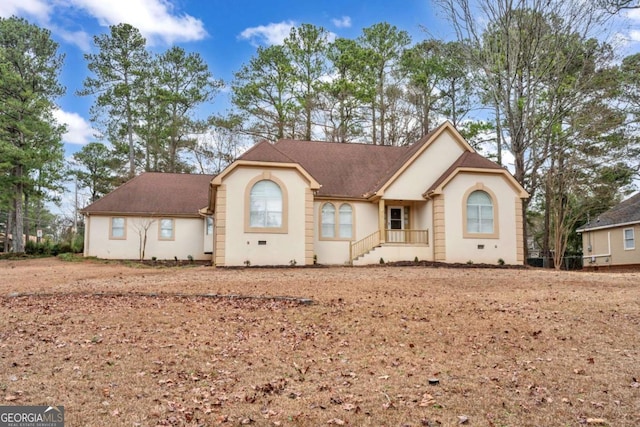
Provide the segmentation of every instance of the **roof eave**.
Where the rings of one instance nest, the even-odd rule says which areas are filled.
[[[429,189],[423,194],[423,197],[430,198],[434,195],[442,194],[445,186],[457,175],[461,173],[475,173],[490,174],[503,175],[509,183],[517,192],[519,198],[526,199],[530,197],[530,195],[516,180],[506,169],[500,168],[483,168],[459,167],[453,171],[439,184],[435,188]]]
[[[580,233],[588,231],[595,231],[613,228],[623,227],[626,226],[640,224],[640,220],[634,220],[636,221],[632,221],[620,223],[616,223],[612,224],[593,227],[583,227],[576,229],[576,232]]]
[[[242,166],[260,168],[270,167],[275,168],[286,168],[295,169],[304,177],[308,180],[311,190],[318,190],[322,185],[316,181],[299,163],[290,163],[270,162],[262,161],[240,160],[236,160],[210,182],[214,186],[220,186],[224,178],[225,177],[238,167]]]

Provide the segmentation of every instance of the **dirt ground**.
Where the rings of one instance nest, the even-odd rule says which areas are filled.
[[[266,268],[220,269],[200,266],[156,268],[95,261],[67,262],[52,258],[35,260],[0,260],[0,405],[64,405],[67,426],[208,426],[212,425],[305,426],[336,425],[369,426],[578,426],[583,425],[640,426],[640,273],[601,273],[561,272],[532,269],[486,269],[374,266],[366,268]]]

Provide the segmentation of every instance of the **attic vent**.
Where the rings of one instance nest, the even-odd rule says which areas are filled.
[[[485,245],[484,247],[484,244],[478,244],[477,247],[477,249],[484,249]]]
[[[267,243],[267,241],[265,240],[259,240],[258,243],[258,245],[266,245]]]

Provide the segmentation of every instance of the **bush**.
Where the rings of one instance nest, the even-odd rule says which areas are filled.
[[[27,241],[25,245],[25,253],[29,255],[40,256],[45,256],[56,255],[55,250],[57,245],[52,245],[49,240],[45,240],[40,242]]]
[[[68,242],[64,241],[66,242],[61,242],[57,244],[57,251],[56,256],[57,254],[66,253],[74,253],[71,242]]]
[[[77,236],[73,241],[65,241],[54,244],[49,240],[45,240],[38,242],[28,241],[25,245],[25,253],[34,256],[56,256],[65,253],[83,253],[83,240],[81,236]]]

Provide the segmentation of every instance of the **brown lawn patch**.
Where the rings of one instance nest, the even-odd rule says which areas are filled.
[[[71,263],[51,260],[0,261],[0,405],[64,405],[68,426],[166,426],[254,425],[449,426],[568,426],[587,425],[640,426],[640,273],[573,273],[536,270],[466,269],[407,267],[292,269],[135,268],[93,262]],[[313,299],[312,306],[281,299],[211,298],[207,294],[259,297],[287,296]]]

